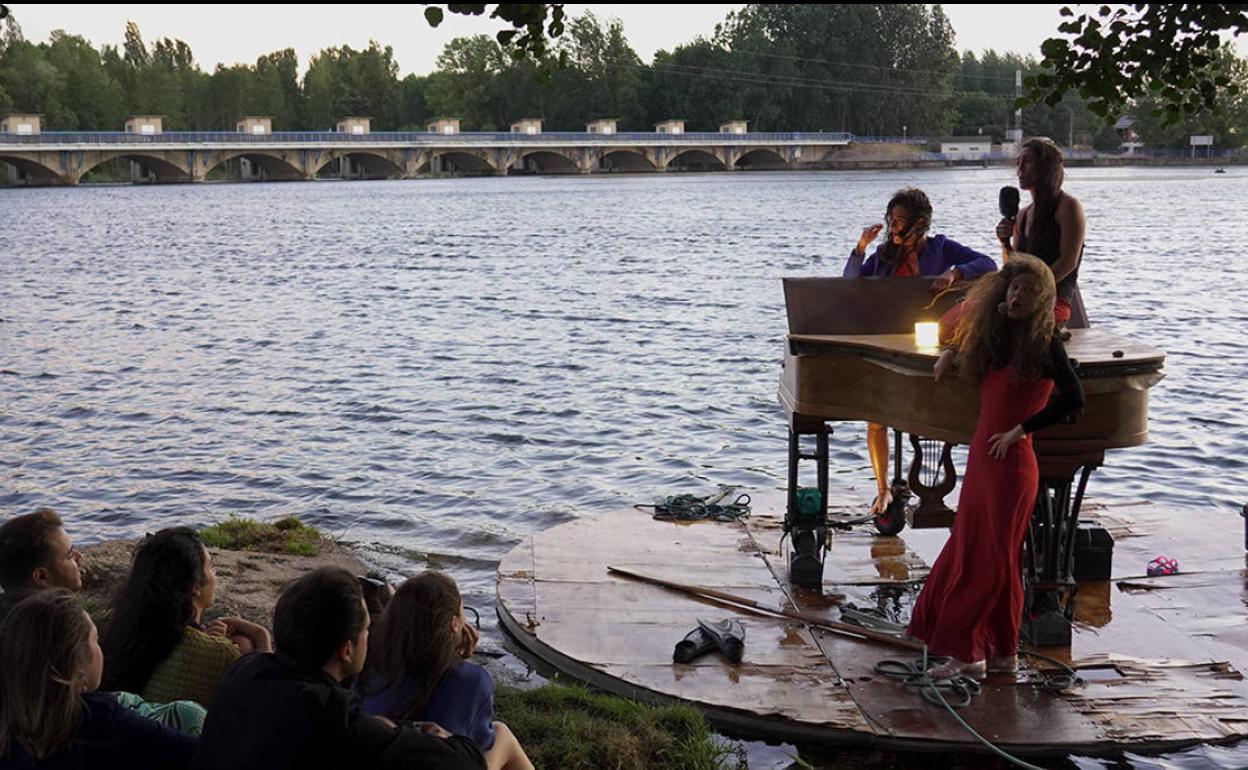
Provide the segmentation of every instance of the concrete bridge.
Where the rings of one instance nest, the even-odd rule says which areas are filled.
[[[694,170],[783,169],[818,164],[834,149],[850,144],[854,137],[844,133],[583,133],[577,132],[440,134],[425,132],[385,132],[358,134],[338,132],[277,132],[260,135],[223,131],[144,134],[129,132],[46,132],[29,135],[0,132],[0,160],[15,168],[8,181],[18,184],[77,185],[91,170],[116,159],[131,161],[134,181],[168,183],[204,181],[213,170],[226,164],[238,178],[262,180],[310,180],[329,171],[337,178],[404,179],[426,175],[551,173],[568,174]]]

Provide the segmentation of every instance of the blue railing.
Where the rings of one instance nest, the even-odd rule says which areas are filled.
[[[485,143],[558,144],[666,143],[729,144],[740,142],[808,143],[827,143],[860,141],[851,134],[840,132],[792,132],[735,134],[714,132],[691,132],[676,134],[645,132],[624,132],[612,134],[577,132],[547,132],[536,134],[501,132],[464,132],[456,134],[441,134],[429,132],[378,132],[363,134],[327,131],[317,132],[275,132],[263,135],[224,131],[169,131],[159,134],[116,132],[47,131],[39,134],[27,135],[0,132],[0,144],[60,145],[71,144],[253,144],[358,143],[363,144],[396,143],[419,145],[433,145]]]

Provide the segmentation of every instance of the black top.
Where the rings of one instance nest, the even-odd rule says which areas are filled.
[[[1025,433],[1029,434],[1060,421],[1084,408],[1086,402],[1082,386],[1060,339],[1055,333],[1050,342],[1050,359],[1047,368],[1055,383],[1054,393],[1046,407],[1021,423]]]
[[[1034,255],[1051,267],[1061,258],[1061,228],[1056,219],[1056,208],[1064,193],[1060,193],[1051,210],[1047,212],[1045,226],[1038,230],[1040,212],[1038,207],[1033,204],[1029,220],[1028,232],[1024,232],[1020,226],[1018,251]],[[1058,297],[1068,302],[1072,301],[1076,291],[1078,271],[1082,258],[1083,245],[1074,270],[1057,284],[1056,288]],[[1033,240],[1033,236],[1038,234],[1043,236]]]
[[[442,739],[424,734],[410,724],[392,728],[379,719],[362,713],[359,695],[341,685],[323,671],[308,671],[280,652],[246,655],[227,670],[219,685],[192,766],[204,770],[308,770],[312,768],[351,768],[423,770],[484,770],[484,756],[469,738],[458,736]]]
[[[140,715],[120,705],[112,693],[90,692],[82,695],[84,707],[83,717],[71,743],[44,760],[36,761],[23,747],[15,746],[0,761],[0,770],[134,770],[142,768],[177,770],[188,767],[195,747],[195,739]]]

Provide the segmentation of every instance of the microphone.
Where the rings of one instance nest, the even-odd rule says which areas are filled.
[[[999,207],[1001,215],[1006,218],[1015,218],[1018,213],[1020,205],[1020,192],[1018,188],[1013,186],[1005,186],[1000,189],[999,196]]]
[[[999,192],[999,208],[1001,215],[1005,218],[1013,220],[1018,216],[1020,201],[1020,192],[1018,188],[1013,186],[1003,186]],[[1008,255],[1010,244],[1009,238],[1001,238],[1003,253],[1003,259],[1008,259]]]

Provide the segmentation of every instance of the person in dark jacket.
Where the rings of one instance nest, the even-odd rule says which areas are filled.
[[[468,737],[452,736],[435,724],[399,724],[363,713],[358,695],[340,684],[360,673],[367,654],[369,615],[356,577],[339,568],[321,568],[292,583],[279,598],[274,615],[275,653],[257,653],[243,657],[226,672],[216,692],[192,766],[204,770],[307,770],[311,768],[403,768],[407,770],[480,770],[486,766],[482,753]]]
[[[104,665],[95,625],[67,589],[42,589],[14,605],[0,627],[0,770],[131,770],[138,767],[177,770],[188,766],[196,739],[137,714],[118,703],[114,694],[96,692]]]

